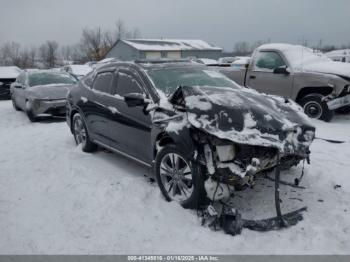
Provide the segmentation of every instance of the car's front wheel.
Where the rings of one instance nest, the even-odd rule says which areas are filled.
[[[26,106],[26,113],[28,117],[31,122],[36,122],[38,119],[36,115],[34,113],[32,107],[32,103],[30,101],[26,101],[25,108]]]
[[[92,152],[96,150],[97,146],[91,141],[85,124],[83,119],[79,113],[76,113],[73,117],[72,126],[73,124],[73,134],[77,145],[81,144],[82,146],[82,150],[85,152]]]
[[[334,111],[329,109],[326,102],[322,100],[324,96],[320,94],[310,94],[301,99],[300,103],[302,106],[306,115],[307,115],[311,118],[318,119],[328,122],[330,122],[332,119],[334,115]]]
[[[14,97],[13,96],[12,94],[11,98],[13,107],[16,111],[20,111],[20,109],[17,105]]]
[[[189,208],[193,209],[198,208],[205,196],[204,181],[202,174],[201,174],[199,165],[186,157],[186,153],[174,144],[167,145],[159,151],[156,157],[155,169],[157,182],[163,195],[167,201],[177,201],[185,208]]]

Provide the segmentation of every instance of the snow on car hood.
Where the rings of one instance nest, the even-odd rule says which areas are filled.
[[[66,98],[68,91],[72,89],[75,85],[57,84],[52,84],[50,85],[46,85],[30,87],[29,90],[30,93],[33,97],[41,99],[61,99]]]
[[[211,87],[180,87],[174,94],[170,100],[174,103],[178,96],[182,95],[184,99],[189,122],[195,127],[222,139],[230,140],[237,143],[261,146],[266,146],[278,148],[282,152],[294,152],[298,150],[302,147],[309,146],[314,136],[315,129],[303,111],[295,102],[274,96],[264,95],[248,89],[239,88],[239,89]]]
[[[350,65],[349,63],[345,63],[332,61],[323,61],[325,62],[311,63],[307,63],[303,65],[303,71],[308,72],[313,72],[331,74],[347,77],[350,77]]]

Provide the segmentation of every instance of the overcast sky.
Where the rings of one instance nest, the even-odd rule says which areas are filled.
[[[276,42],[301,43],[302,39],[307,39],[309,44],[317,44],[321,38],[324,44],[350,44],[350,0],[0,0],[0,42],[15,41],[25,45],[39,44],[46,40],[55,40],[61,44],[72,44],[79,41],[82,28],[99,26],[106,29],[113,29],[117,20],[122,19],[129,28],[137,27],[141,32],[142,36],[148,38],[161,38],[202,39],[231,51],[235,42],[242,41],[270,40]]]

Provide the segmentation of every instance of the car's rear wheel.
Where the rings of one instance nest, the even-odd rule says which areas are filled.
[[[334,115],[334,111],[329,109],[326,102],[323,101],[323,95],[319,94],[310,94],[301,99],[300,103],[302,106],[306,115],[307,115],[311,118],[318,119],[328,122],[330,122],[332,119]]]
[[[198,208],[202,201],[205,195],[204,184],[204,180],[200,171],[200,167],[193,161],[187,158],[185,152],[178,147],[172,144],[167,145],[158,152],[155,165],[156,178],[160,189],[163,195],[167,201],[177,201],[185,208],[192,208],[190,209]]]
[[[13,107],[16,111],[20,111],[20,109],[17,105],[14,97],[12,95],[11,98]]]
[[[83,119],[79,113],[76,113],[73,117],[72,126],[73,124],[73,134],[77,145],[81,144],[82,146],[82,150],[85,152],[92,152],[96,150],[97,146],[90,140],[88,132],[85,124]]]
[[[30,101],[26,101],[26,105],[25,103],[26,109],[26,113],[28,117],[31,122],[36,122],[38,119],[36,115],[34,113],[32,109],[32,103]]]

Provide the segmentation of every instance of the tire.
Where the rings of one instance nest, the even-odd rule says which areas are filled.
[[[20,109],[17,105],[13,96],[11,96],[12,103],[13,107],[16,111],[20,111]]]
[[[26,101],[26,113],[28,117],[31,122],[37,122],[38,118],[35,115],[32,110],[30,101]]]
[[[334,116],[334,111],[329,109],[326,102],[322,101],[322,100],[324,96],[320,94],[311,94],[306,96],[301,99],[300,103],[304,110],[305,114],[309,116],[311,118],[318,119],[322,120],[326,122],[330,122]]]
[[[170,144],[167,145],[158,152],[155,163],[155,172],[158,185],[163,195],[167,201],[178,201],[184,208],[193,209],[198,209],[204,200],[206,195],[204,187],[204,179],[199,165],[186,157],[186,153],[176,145]]]
[[[75,141],[77,145],[82,144],[82,150],[85,152],[93,152],[97,149],[97,145],[95,144],[90,140],[88,132],[84,120],[79,113],[76,113],[73,117],[72,125],[73,127],[73,133]]]

